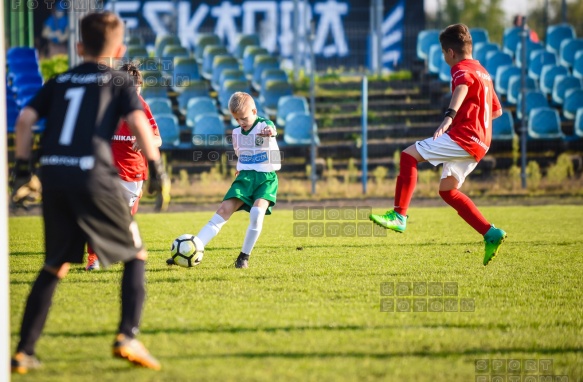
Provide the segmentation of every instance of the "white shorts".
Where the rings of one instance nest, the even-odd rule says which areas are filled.
[[[130,208],[134,206],[136,200],[140,198],[142,191],[143,181],[128,181],[120,180],[123,190],[124,199],[127,203]]]
[[[421,141],[417,141],[415,145],[417,150],[421,156],[430,163],[435,166],[443,163],[442,179],[452,176],[458,181],[458,189],[462,186],[467,176],[474,170],[478,163],[473,157],[450,138],[449,134],[443,134],[434,141],[432,137]]]

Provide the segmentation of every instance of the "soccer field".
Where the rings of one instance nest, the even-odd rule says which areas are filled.
[[[551,375],[564,376],[560,381],[583,381],[583,206],[535,206],[527,207],[483,207],[484,216],[508,232],[508,238],[491,264],[483,267],[483,240],[450,208],[411,208],[406,234],[389,233],[384,237],[297,236],[298,223],[336,223],[332,220],[294,220],[294,211],[274,209],[274,214],[266,217],[262,233],[246,270],[231,267],[239,252],[248,222],[248,213],[237,213],[207,247],[202,264],[192,269],[166,266],[171,240],[183,233],[195,234],[211,216],[211,212],[136,215],[150,255],[147,266],[147,299],[139,338],[162,363],[162,372],[139,369],[111,356],[111,348],[119,317],[120,264],[88,274],[81,265],[76,265],[58,287],[47,325],[36,349],[44,368],[24,376],[13,376],[13,381],[479,381],[490,382],[494,375],[502,375],[507,382],[517,372],[525,382],[525,368],[531,376]],[[15,347],[25,299],[43,260],[42,223],[40,217],[10,217],[10,262],[11,350]]]

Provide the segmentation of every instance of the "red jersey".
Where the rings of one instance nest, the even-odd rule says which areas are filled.
[[[132,149],[133,145],[137,138],[132,134],[126,121],[122,120],[112,138],[111,145],[113,155],[114,163],[117,168],[121,179],[127,181],[138,181],[147,180],[148,171],[147,170],[147,160],[141,151],[137,152]],[[146,115],[149,120],[155,136],[160,136],[158,127],[148,105],[140,95],[139,97]]]
[[[501,105],[495,93],[491,76],[477,60],[463,60],[451,68],[452,84],[452,92],[458,85],[468,85],[468,92],[447,132],[453,140],[478,161],[484,157],[490,147],[492,132],[492,113],[501,109]]]

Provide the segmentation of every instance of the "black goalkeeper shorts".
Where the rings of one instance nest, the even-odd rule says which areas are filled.
[[[82,263],[84,259],[85,245],[89,243],[98,256],[101,263],[104,267],[117,262],[127,262],[135,258],[137,254],[142,248],[142,243],[136,222],[133,219],[122,197],[115,192],[110,195],[96,195],[85,192],[61,190],[43,192],[43,214],[45,234],[46,259],[45,264],[50,266],[57,267],[64,263]]]

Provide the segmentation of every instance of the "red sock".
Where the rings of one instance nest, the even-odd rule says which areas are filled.
[[[456,189],[445,191],[439,191],[440,195],[446,203],[453,207],[466,222],[479,233],[483,235],[489,230],[491,226],[468,196]]]
[[[401,215],[406,215],[412,196],[416,186],[417,178],[417,160],[412,156],[403,152],[400,158],[400,172],[397,178],[394,203],[394,210]]]
[[[131,214],[132,216],[136,214],[137,212],[140,198],[137,198],[135,201],[135,202],[131,209]]]

